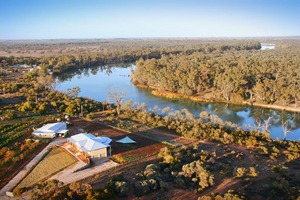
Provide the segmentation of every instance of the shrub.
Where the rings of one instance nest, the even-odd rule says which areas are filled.
[[[24,188],[17,188],[19,187],[15,188],[13,191],[13,194],[18,197],[19,196],[26,191],[26,187]]]
[[[246,168],[242,167],[240,167],[236,169],[235,174],[236,177],[241,177],[245,176],[246,172]]]
[[[134,186],[135,192],[137,196],[142,196],[150,192],[150,189],[148,185],[148,183],[145,179],[145,181],[138,181],[134,182]]]
[[[7,110],[5,115],[5,119],[10,120],[15,119],[16,115],[15,111],[13,110]]]
[[[255,167],[249,167],[249,171],[248,176],[253,177],[257,177],[258,175],[257,171],[256,171]]]
[[[199,161],[194,161],[188,164],[184,165],[183,164],[182,171],[180,174],[190,179],[194,182],[198,182],[199,188],[197,189],[202,190],[214,184],[214,178],[213,174],[208,171],[201,162],[201,161],[197,160]]]
[[[175,183],[178,187],[186,189],[184,188],[187,188],[187,186],[183,178],[181,177],[176,177],[174,180]]]
[[[115,189],[116,193],[123,197],[127,196],[128,194],[128,186],[127,182],[123,181],[116,181],[115,184]]]
[[[86,115],[86,118],[90,120],[94,117],[94,113],[90,113]]]
[[[158,190],[160,187],[160,185],[159,185],[161,178],[160,180],[161,175],[159,172],[160,168],[159,166],[154,164],[149,164],[151,165],[146,166],[145,170],[141,173],[137,173],[135,178],[133,179],[135,180],[134,184],[135,194],[138,196],[142,196],[148,193]]]

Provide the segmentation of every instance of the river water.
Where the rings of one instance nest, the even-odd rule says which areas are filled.
[[[79,96],[91,98],[100,101],[109,101],[108,93],[111,91],[121,91],[125,93],[125,97],[124,101],[131,100],[134,102],[147,104],[147,109],[152,108],[157,105],[161,109],[167,107],[169,107],[174,110],[181,110],[185,108],[187,109],[196,116],[199,116],[199,113],[203,111],[218,115],[223,121],[229,121],[239,125],[245,129],[250,129],[254,127],[256,119],[260,119],[263,122],[272,116],[271,125],[269,129],[272,139],[283,139],[282,120],[288,120],[293,127],[292,131],[287,134],[286,139],[289,140],[300,140],[300,114],[296,113],[260,108],[249,106],[243,106],[221,103],[200,103],[185,99],[175,100],[171,100],[166,98],[153,96],[150,89],[140,88],[137,87],[130,82],[130,76],[131,70],[136,66],[132,65],[112,65],[110,66],[105,66],[95,67],[88,69],[82,69],[75,72],[71,72],[57,78],[58,87],[56,88],[60,91],[65,91],[78,85],[81,89]]]
[[[275,49],[275,45],[273,44],[265,43],[261,43],[261,50],[274,50]]]

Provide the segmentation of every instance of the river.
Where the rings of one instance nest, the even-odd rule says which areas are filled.
[[[274,50],[275,48],[275,44],[265,43],[261,43],[261,50]]]
[[[125,101],[130,100],[130,99],[134,102],[147,104],[148,108],[152,108],[156,105],[161,109],[165,107],[169,107],[174,110],[187,109],[196,116],[199,116],[199,112],[206,111],[217,115],[224,121],[229,121],[239,125],[245,129],[250,129],[254,127],[256,119],[259,119],[263,122],[272,116],[271,125],[269,129],[271,133],[271,138],[276,139],[283,139],[282,120],[289,120],[293,127],[293,130],[287,134],[286,140],[300,140],[300,114],[290,112],[247,106],[243,106],[221,103],[200,103],[185,99],[175,100],[171,100],[166,98],[153,96],[150,89],[141,88],[137,87],[130,82],[130,76],[131,70],[136,66],[132,65],[112,65],[110,66],[105,66],[95,67],[88,69],[82,69],[75,72],[65,74],[57,78],[58,87],[56,88],[60,91],[65,91],[78,85],[81,89],[79,96],[91,98],[100,101],[104,101],[109,99],[108,96],[109,91],[123,91],[125,94]]]

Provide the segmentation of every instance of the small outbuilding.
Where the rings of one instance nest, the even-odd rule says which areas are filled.
[[[62,122],[59,122],[55,123],[49,123],[45,125],[40,128],[36,129],[32,134],[37,137],[46,138],[53,138],[57,136],[61,136],[64,137],[68,134],[67,125],[66,123]]]
[[[81,133],[70,137],[68,140],[69,143],[83,154],[85,157],[95,159],[99,159],[105,157],[110,157],[111,155],[111,148],[110,144],[112,141],[110,138],[106,137],[97,137],[90,133]]]
[[[127,136],[122,139],[116,141],[116,142],[125,144],[136,143],[136,142]]]

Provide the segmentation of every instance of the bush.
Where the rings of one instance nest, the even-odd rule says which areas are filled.
[[[175,183],[178,187],[186,189],[187,187],[185,182],[183,178],[181,177],[176,177],[174,180]]]
[[[158,165],[154,164],[149,164],[151,165],[147,165],[145,169],[142,173],[137,173],[135,178],[133,179],[135,180],[134,184],[135,194],[138,196],[142,196],[151,192],[158,190],[160,187],[159,182],[160,184],[161,177],[160,179],[161,175],[159,172],[160,168]]]
[[[236,169],[235,174],[236,177],[241,177],[245,176],[246,172],[246,168],[242,167],[240,167]]]
[[[13,110],[7,110],[5,115],[5,119],[10,120],[17,118],[16,117],[15,111]]]
[[[135,195],[136,194],[138,196],[142,196],[150,192],[150,187],[149,189],[148,182],[146,181],[138,181],[134,182]]]
[[[257,173],[255,168],[254,167],[250,167],[249,170],[248,176],[253,177],[257,177],[258,175],[258,173]]]
[[[123,181],[116,181],[115,184],[115,189],[116,193],[123,197],[127,196],[128,194],[128,186],[127,182]]]
[[[235,192],[232,190],[228,190],[228,192],[224,194],[220,194],[210,193],[212,194],[202,196],[197,199],[199,200],[243,200],[247,198],[242,194],[238,194],[240,193]]]
[[[22,188],[17,187],[17,189],[16,187],[13,191],[13,193],[15,196],[19,196],[26,191],[27,188],[26,187]]]
[[[108,200],[113,199],[115,196],[114,192],[112,190],[104,189],[101,189],[94,191],[93,196],[94,197],[90,199],[95,199]],[[80,197],[79,199],[81,199]]]
[[[94,113],[90,113],[86,115],[86,118],[90,120],[94,117]]]

